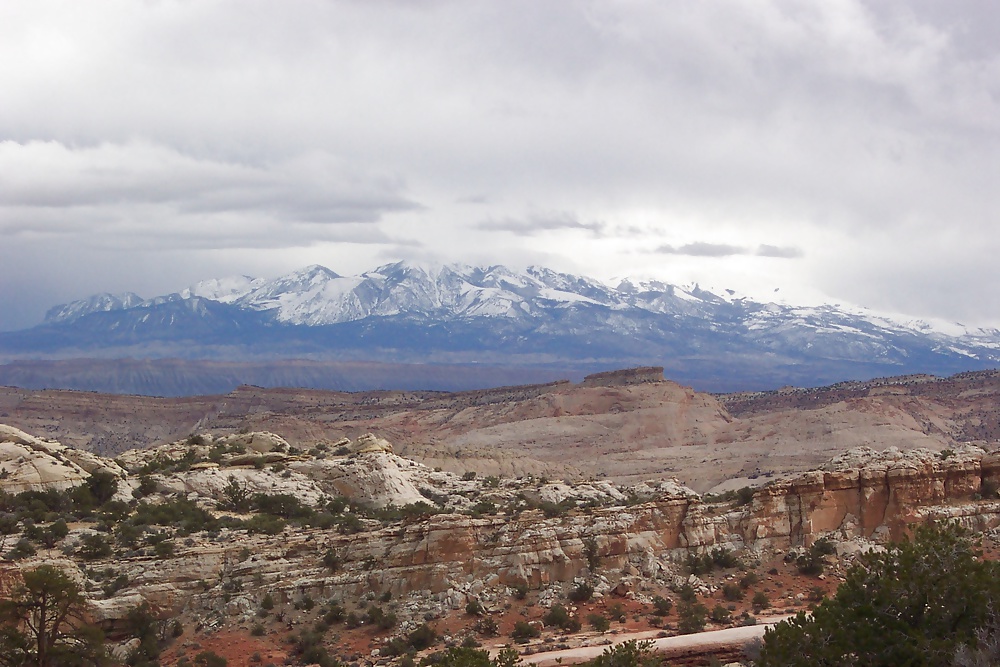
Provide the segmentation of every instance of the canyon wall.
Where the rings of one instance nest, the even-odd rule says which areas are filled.
[[[501,600],[508,586],[541,589],[589,576],[600,592],[638,591],[686,577],[682,563],[690,553],[718,547],[767,551],[807,545],[823,535],[838,540],[865,538],[875,541],[900,538],[915,524],[941,519],[953,520],[978,531],[1000,526],[1000,501],[995,498],[1000,476],[1000,458],[970,447],[944,460],[934,454],[856,452],[829,468],[759,489],[749,505],[741,507],[704,503],[693,496],[666,496],[633,506],[593,508],[548,518],[536,509],[513,516],[472,517],[459,514],[436,515],[349,536],[321,530],[291,531],[276,537],[256,536],[235,540],[223,534],[210,544],[195,544],[151,569],[148,562],[121,562],[137,593],[159,605],[186,607],[189,611],[251,613],[265,590],[288,602],[302,597],[356,599],[367,593],[391,593],[395,600],[415,591],[450,608],[460,608],[469,600]],[[337,572],[323,566],[323,556],[331,551],[341,558]]]

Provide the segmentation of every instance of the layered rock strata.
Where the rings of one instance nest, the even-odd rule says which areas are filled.
[[[357,534],[288,527],[279,535],[248,535],[244,530],[199,533],[177,540],[173,555],[157,558],[147,549],[86,563],[89,570],[112,569],[128,581],[127,588],[95,604],[95,614],[110,624],[138,599],[177,613],[186,611],[205,619],[253,615],[266,591],[289,602],[305,597],[353,599],[372,593],[402,597],[415,592],[443,607],[458,608],[471,599],[499,602],[509,587],[544,589],[587,577],[599,592],[627,592],[673,582],[688,555],[719,547],[765,551],[809,545],[818,538],[877,540],[901,538],[913,525],[946,518],[980,531],[1000,525],[1000,455],[969,446],[946,452],[852,449],[818,470],[756,489],[748,504],[710,503],[674,481],[660,480],[624,488],[603,482],[571,484],[541,480],[458,477],[395,455],[389,442],[371,435],[301,452],[274,434],[250,433],[237,440],[203,435],[154,450],[128,453],[119,459],[132,470],[154,461],[216,459],[152,474],[158,496],[145,500],[155,502],[182,495],[213,511],[222,511],[225,488],[234,481],[250,492],[288,494],[311,506],[337,495],[372,506],[431,504],[450,513],[411,513],[392,524],[359,517]],[[123,499],[139,482],[115,463],[7,428],[0,430],[0,440],[6,448],[19,448],[21,458],[0,460],[7,479],[0,480],[0,488],[14,494],[28,475],[10,461],[29,471],[42,467],[62,474],[29,483],[29,490],[58,489],[80,484],[96,470],[110,470],[122,478],[119,491]],[[22,568],[57,559],[82,578],[82,570],[55,548],[20,562]],[[68,553],[91,528],[75,527],[62,549]]]

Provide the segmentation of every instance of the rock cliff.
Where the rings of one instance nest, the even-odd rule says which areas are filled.
[[[251,620],[266,592],[288,602],[303,599],[356,599],[375,593],[410,601],[415,616],[463,607],[470,599],[497,606],[514,586],[542,590],[586,579],[598,594],[638,594],[677,582],[687,556],[720,547],[760,554],[808,545],[817,539],[876,541],[903,536],[911,525],[946,518],[980,531],[1000,525],[1000,455],[969,445],[945,452],[853,449],[828,462],[824,468],[759,487],[742,505],[704,498],[674,480],[653,480],[627,487],[604,481],[573,483],[532,478],[458,476],[394,455],[390,443],[374,435],[322,444],[308,451],[298,450],[274,434],[257,433],[216,438],[206,433],[158,448],[124,453],[116,464],[3,426],[1,451],[15,452],[0,461],[7,477],[0,488],[12,492],[79,485],[96,469],[109,470],[121,477],[119,496],[127,498],[140,487],[140,473],[153,482],[142,501],[158,504],[182,497],[215,514],[240,518],[226,502],[227,487],[237,486],[248,498],[255,494],[291,496],[307,507],[323,507],[339,496],[352,504],[342,511],[354,517],[349,530],[289,525],[275,534],[262,534],[230,523],[209,532],[175,533],[170,552],[137,546],[79,563],[63,556],[80,552],[80,544],[96,530],[89,524],[74,525],[63,543],[20,561],[22,567],[53,560],[75,570],[97,599],[95,615],[111,625],[139,599],[176,614],[188,614],[209,625],[225,623],[227,618]],[[86,572],[111,572],[127,584],[108,594],[104,583],[87,579]],[[7,549],[20,535],[2,538]],[[405,506],[412,510],[394,514],[388,510]]]

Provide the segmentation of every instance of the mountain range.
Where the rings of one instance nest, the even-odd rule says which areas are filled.
[[[535,267],[518,272],[503,266],[426,265],[399,261],[356,276],[342,276],[322,266],[311,266],[271,280],[243,276],[205,281],[171,294],[144,299],[133,293],[103,294],[51,308],[42,324],[26,330],[0,333],[0,358],[10,367],[29,359],[125,358],[266,362],[291,358],[325,363],[371,361],[387,364],[440,364],[482,367],[489,385],[489,369],[505,369],[504,380],[512,379],[511,368],[529,370],[537,382],[540,370],[566,377],[604,369],[643,364],[665,366],[667,376],[705,390],[767,389],[789,384],[813,386],[842,380],[917,373],[944,374],[994,367],[1000,362],[1000,331],[895,319],[862,310],[830,305],[808,307],[756,301],[726,289],[720,293],[652,281],[624,280],[613,286],[588,278]],[[58,387],[58,372],[36,384]],[[441,381],[425,388],[454,389]],[[295,376],[284,373],[280,382],[295,383]],[[317,386],[314,377],[304,379],[304,386]],[[183,387],[173,387],[168,393],[184,393]]]

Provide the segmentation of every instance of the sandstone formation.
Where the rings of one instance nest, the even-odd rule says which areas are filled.
[[[353,599],[386,594],[405,605],[411,619],[462,607],[473,599],[490,608],[500,608],[514,586],[537,590],[542,605],[558,600],[573,582],[590,581],[598,595],[646,596],[687,578],[683,564],[689,555],[721,547],[759,555],[808,545],[822,536],[857,545],[903,536],[911,525],[945,518],[981,531],[1000,525],[1000,455],[970,445],[943,452],[854,449],[831,460],[820,469],[762,486],[744,506],[710,501],[674,480],[655,479],[627,487],[600,480],[581,482],[454,475],[393,454],[390,443],[377,435],[331,440],[306,451],[286,444],[280,436],[259,432],[240,439],[200,434],[150,450],[129,451],[118,459],[133,472],[129,474],[110,461],[94,457],[100,468],[123,470],[120,492],[137,488],[139,470],[148,470],[157,490],[143,502],[159,503],[182,496],[216,513],[227,513],[226,487],[234,483],[250,494],[284,494],[313,507],[340,495],[363,507],[422,507],[398,520],[358,516],[356,532],[289,526],[276,536],[229,528],[177,538],[172,553],[158,558],[149,546],[83,564],[66,558],[93,529],[86,524],[72,528],[63,546],[20,561],[21,568],[49,560],[73,570],[95,596],[94,616],[110,628],[142,600],[161,610],[193,618],[210,627],[235,619],[252,620],[266,592],[287,603],[303,599]],[[36,447],[82,481],[87,471],[71,462],[80,456],[58,444],[4,427],[4,445],[39,454]],[[103,599],[100,582],[89,579],[96,572],[111,572],[128,584]],[[2,538],[6,550],[19,537]]]
[[[29,491],[62,490],[82,484],[93,473],[101,471],[124,477],[125,473],[115,462],[104,459],[86,451],[63,446],[58,442],[40,439],[10,426],[0,424],[0,491],[14,494]]]
[[[967,373],[949,378],[915,376],[843,383],[831,387],[711,396],[665,381],[655,368],[596,374],[580,385],[566,382],[455,393],[400,391],[350,393],[310,390],[242,387],[226,395],[172,399],[0,388],[0,420],[44,437],[105,455],[181,440],[198,431],[245,439],[247,432],[279,432],[288,445],[301,449],[324,443],[331,447],[339,440],[373,432],[395,443],[395,453],[456,474],[474,470],[481,475],[526,476],[584,480],[603,475],[609,481],[634,485],[651,478],[676,477],[700,492],[733,489],[815,469],[832,456],[855,447],[945,450],[968,444],[990,448],[1000,443],[1000,372]]]

